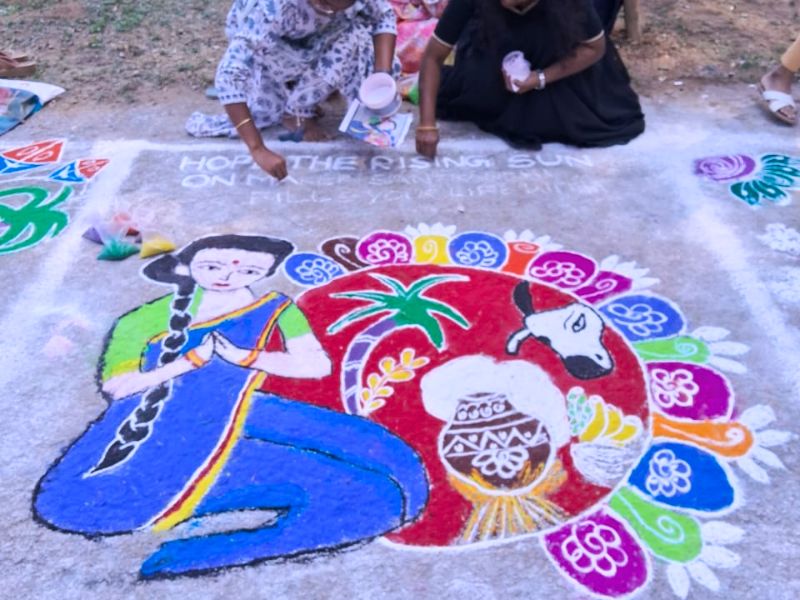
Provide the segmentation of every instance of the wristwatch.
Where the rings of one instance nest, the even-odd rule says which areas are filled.
[[[538,80],[539,84],[538,85],[537,90],[543,90],[546,86],[546,78],[544,70],[538,70],[537,72]]]

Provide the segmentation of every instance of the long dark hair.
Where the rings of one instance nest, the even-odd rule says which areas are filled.
[[[474,0],[480,21],[480,39],[484,47],[496,48],[503,39],[506,23],[538,14],[546,21],[548,31],[552,33],[554,55],[560,57],[568,56],[585,37],[585,25],[588,17],[584,0],[541,0],[528,14],[520,15],[503,8],[498,0]]]
[[[168,364],[178,359],[188,338],[187,331],[193,319],[189,311],[197,285],[190,275],[183,275],[176,272],[179,266],[188,267],[194,257],[199,251],[207,249],[235,249],[270,254],[275,257],[275,261],[265,277],[270,277],[294,249],[294,245],[285,240],[263,236],[231,235],[218,235],[197,239],[176,253],[162,256],[148,263],[142,270],[142,274],[152,281],[174,286],[175,291],[170,307],[169,332],[162,342],[158,362],[159,367]],[[113,440],[107,447],[101,459],[86,475],[93,475],[112,468],[126,461],[152,432],[153,424],[172,392],[172,380],[144,391],[138,407],[120,424]]]

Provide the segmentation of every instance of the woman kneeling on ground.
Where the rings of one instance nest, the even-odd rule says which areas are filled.
[[[427,46],[420,73],[420,124],[416,130],[417,151],[428,157],[435,156],[439,138],[436,116],[448,120],[470,121],[516,145],[539,149],[544,142],[557,142],[586,147],[627,143],[644,131],[644,120],[636,93],[631,88],[628,73],[613,45],[605,36],[602,25],[591,0],[451,0]],[[530,76],[521,81],[508,77],[502,70],[503,58],[512,51],[521,51],[531,66]],[[442,66],[454,47],[456,51],[454,66]]]
[[[362,81],[373,72],[400,72],[395,59],[396,19],[388,0],[235,0],[226,21],[226,35],[230,43],[217,71],[215,86],[227,114],[212,116],[194,112],[186,124],[187,131],[193,136],[241,136],[254,160],[261,168],[281,180],[288,174],[284,158],[264,146],[260,129],[280,123],[287,127],[295,140],[320,141],[330,137],[318,125],[319,105],[337,91],[349,99],[355,98]]]

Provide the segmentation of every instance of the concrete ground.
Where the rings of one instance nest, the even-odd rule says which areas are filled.
[[[287,157],[294,182],[275,185],[254,167],[238,140],[191,140],[181,132],[184,119],[194,109],[214,110],[216,105],[201,98],[180,98],[158,106],[67,111],[55,104],[0,139],[0,151],[53,137],[67,140],[64,158],[102,157],[112,161],[68,207],[70,226],[57,237],[22,252],[0,255],[0,329],[5,340],[0,358],[0,387],[5,393],[0,496],[6,532],[0,546],[2,595],[11,598],[231,598],[563,598],[584,598],[588,594],[554,569],[538,540],[529,538],[475,549],[412,551],[376,543],[313,560],[256,565],[207,576],[147,582],[137,580],[138,567],[165,537],[147,532],[91,540],[50,530],[32,520],[31,495],[36,483],[66,446],[106,407],[93,379],[105,334],[117,317],[162,293],[139,277],[140,258],[107,263],[95,260],[98,248],[80,237],[93,215],[124,209],[181,245],[213,232],[266,233],[291,239],[300,250],[312,251],[326,238],[437,223],[496,234],[527,229],[599,261],[612,254],[646,269],[660,281],[652,290],[679,306],[691,332],[704,325],[730,330],[727,340],[747,345],[750,352],[735,358],[747,368],[727,374],[736,395],[736,415],[757,404],[769,405],[778,417],[772,428],[797,432],[800,407],[800,196],[780,205],[768,201],[754,208],[732,196],[727,185],[694,176],[693,160],[714,155],[800,155],[799,131],[772,124],[752,101],[749,89],[703,88],[645,100],[647,133],[626,146],[593,151],[550,145],[539,153],[516,150],[467,126],[445,126],[440,156],[433,165],[416,160],[411,140],[397,151],[384,151],[341,138],[327,144],[272,143]],[[759,483],[737,468],[739,507],[720,518],[746,532],[732,548],[742,559],[736,568],[714,568],[720,583],[718,597],[787,599],[800,597],[798,572],[800,452],[795,442],[772,448],[786,468],[768,468],[770,483]],[[664,599],[674,597],[663,562],[654,561],[651,578],[640,597]],[[303,290],[280,273],[272,284],[293,297]],[[717,597],[695,581],[688,597]],[[70,345],[45,351],[54,335],[68,339]],[[13,185],[0,174],[0,189]]]

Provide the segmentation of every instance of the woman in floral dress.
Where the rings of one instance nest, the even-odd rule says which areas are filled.
[[[282,157],[266,148],[260,132],[262,128],[281,123],[291,131],[295,140],[319,141],[328,137],[317,122],[320,104],[337,90],[348,99],[356,98],[361,82],[373,72],[399,73],[399,65],[395,59],[396,21],[394,11],[387,0],[235,0],[227,18],[226,31],[229,45],[218,67],[215,84],[226,114],[213,116],[196,112],[187,120],[186,129],[193,136],[239,136],[246,144],[254,160],[262,169],[282,180],[287,174],[286,163]]]

